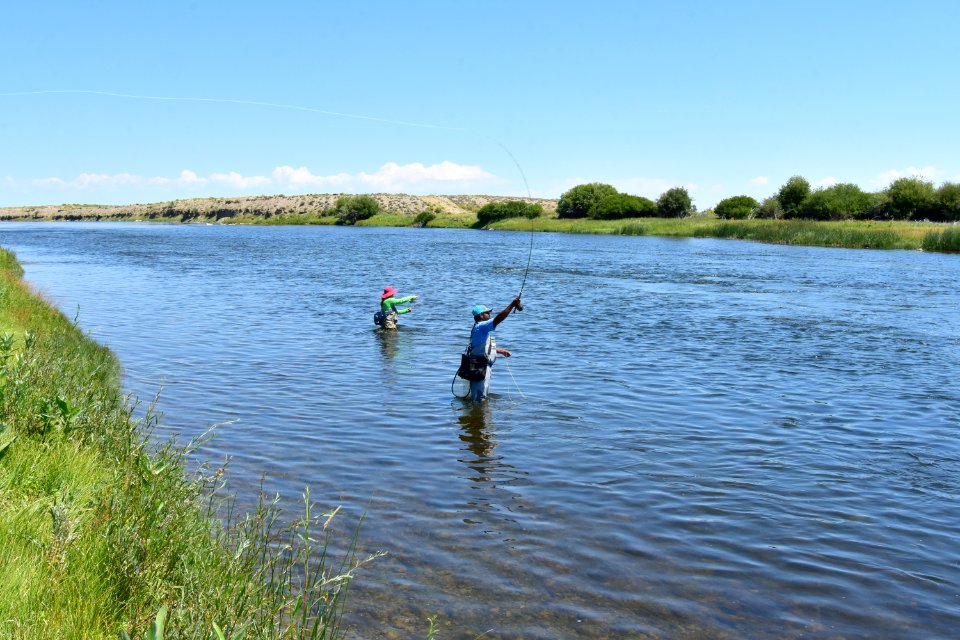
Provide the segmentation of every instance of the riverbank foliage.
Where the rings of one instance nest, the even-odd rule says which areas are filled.
[[[792,220],[724,220],[705,216],[689,218],[647,218],[628,220],[592,220],[588,219],[568,220],[551,219],[525,220],[509,220],[498,223],[493,228],[520,231],[544,231],[570,233],[629,235],[644,235],[683,238],[692,237],[737,239],[779,244],[856,248],[932,250],[924,246],[924,238],[930,233],[938,233],[952,227],[943,224],[912,222],[891,222],[853,221],[839,222]]]
[[[955,235],[948,227],[960,223],[960,184],[946,182],[938,187],[920,178],[899,178],[884,190],[871,194],[852,184],[838,184],[814,189],[804,177],[794,176],[762,202],[743,194],[722,200],[711,210],[699,212],[685,187],[671,187],[655,200],[619,192],[614,186],[598,182],[578,185],[565,192],[559,200],[513,197],[477,196],[411,196],[404,194],[374,194],[370,196],[345,196],[338,194],[195,199],[165,203],[111,207],[68,205],[0,210],[0,220],[120,220],[202,224],[311,225],[340,225],[548,231],[574,233],[732,238],[772,243],[834,247],[904,249],[955,252]]]
[[[150,626],[165,620],[165,637],[169,638],[336,638],[346,589],[358,564],[350,548],[336,561],[329,552],[332,514],[313,515],[307,492],[304,513],[292,526],[280,527],[277,502],[263,498],[253,513],[237,514],[230,500],[223,497],[223,469],[202,468],[197,476],[186,475],[186,457],[197,443],[180,448],[173,441],[157,444],[151,436],[157,420],[149,413],[138,421],[119,387],[119,365],[111,352],[83,335],[76,325],[28,290],[14,255],[0,249],[0,574],[0,637],[45,640],[144,637]]]

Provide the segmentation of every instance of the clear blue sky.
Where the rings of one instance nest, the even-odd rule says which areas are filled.
[[[684,185],[701,209],[731,195],[769,196],[795,173],[815,183],[852,182],[875,192],[900,175],[921,175],[935,182],[960,181],[960,7],[957,1],[766,1],[424,2],[248,2],[170,1],[147,4],[127,2],[15,2],[5,6],[0,33],[0,206],[76,203],[124,204],[192,197],[309,193],[526,194],[525,174],[532,196],[555,197],[580,182],[605,181],[627,192],[654,198],[671,185]]]

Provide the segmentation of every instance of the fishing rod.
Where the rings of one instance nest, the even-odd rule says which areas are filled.
[[[528,195],[528,199],[532,200],[532,194],[524,171],[519,163],[511,152],[499,141],[495,141],[498,146],[509,156],[517,168],[522,178]],[[533,227],[531,224],[530,237],[530,242],[528,254],[528,259],[521,285],[517,298],[521,297],[524,289],[532,258],[534,235]],[[523,305],[518,303],[515,308],[518,312],[523,310]]]

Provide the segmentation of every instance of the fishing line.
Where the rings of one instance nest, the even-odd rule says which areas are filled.
[[[507,361],[505,359],[504,363],[510,376],[513,381],[516,388],[521,397],[527,400],[527,396],[523,393],[518,384]]]
[[[523,180],[529,199],[532,199],[532,195],[525,173],[520,164],[509,150],[501,142],[491,139],[509,156],[517,168]],[[518,296],[522,295],[529,270],[531,262],[532,256],[534,232],[531,224],[530,245],[528,255],[528,259]],[[516,309],[521,312],[524,307],[521,306]]]

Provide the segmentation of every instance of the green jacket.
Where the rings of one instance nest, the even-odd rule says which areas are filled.
[[[410,312],[412,310],[408,308],[401,309],[397,308],[397,305],[404,304],[411,302],[416,296],[411,295],[406,297],[398,298],[392,297],[381,301],[381,309],[386,315],[392,312],[396,312],[398,315]]]

